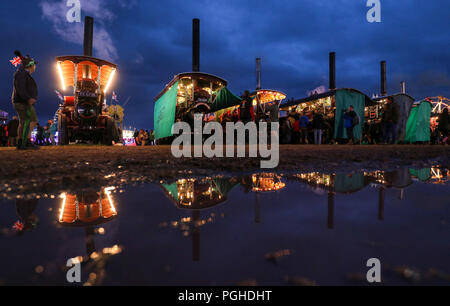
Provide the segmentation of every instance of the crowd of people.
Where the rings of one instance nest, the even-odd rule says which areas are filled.
[[[17,116],[13,116],[9,122],[4,122],[0,124],[0,146],[7,147],[17,147],[19,142],[19,132],[18,134],[19,126],[19,121]],[[38,146],[56,145],[55,138],[57,127],[53,120],[48,120],[47,125],[43,126],[38,123],[36,124],[35,131],[34,144]]]
[[[155,135],[153,130],[150,131],[142,129],[139,130],[135,129],[133,137],[135,142],[136,146],[144,146],[155,145]]]

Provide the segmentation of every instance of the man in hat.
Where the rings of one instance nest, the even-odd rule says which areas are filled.
[[[17,113],[19,118],[19,127],[18,132],[19,138],[17,146],[18,149],[38,149],[39,147],[32,144],[30,140],[32,131],[38,122],[34,104],[35,105],[38,94],[38,90],[36,82],[32,77],[32,73],[36,72],[36,66],[37,62],[32,58],[28,56],[23,56],[19,51],[15,51],[15,54],[21,59],[22,64],[16,72],[15,71],[14,77],[12,99],[13,106]]]

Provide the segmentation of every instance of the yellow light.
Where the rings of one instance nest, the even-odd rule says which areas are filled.
[[[63,220],[63,215],[66,203],[66,193],[62,193],[60,197],[63,199],[62,206],[60,210],[59,221],[62,222]]]
[[[57,63],[57,68],[59,73],[62,87],[62,90],[65,90],[66,89],[64,80],[63,73],[60,62]]]
[[[111,84],[113,79],[116,72],[115,68],[111,73],[108,81],[104,91],[105,93],[106,94]]]

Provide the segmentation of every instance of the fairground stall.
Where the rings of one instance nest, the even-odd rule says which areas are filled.
[[[367,107],[366,112],[366,117],[369,124],[381,124],[382,117],[384,112],[385,105],[392,102],[396,105],[399,111],[399,119],[397,127],[397,131],[398,139],[401,143],[404,141],[406,134],[406,125],[413,105],[415,101],[415,99],[409,95],[404,93],[394,94],[394,95],[379,97],[373,99],[377,104],[373,106]]]
[[[414,103],[408,119],[406,127],[405,143],[423,143],[431,141],[431,118],[432,104],[428,100],[424,100]]]
[[[347,133],[344,124],[344,113],[351,104],[354,108],[355,112],[360,116],[360,124],[354,128],[354,137],[357,139],[362,139],[362,133],[364,124],[365,112],[365,108],[376,105],[367,95],[355,89],[347,88],[335,89],[324,93],[311,95],[310,97],[305,98],[288,102],[281,105],[281,110],[287,111],[290,115],[294,115],[302,113],[306,115],[312,119],[313,113],[321,113],[333,129],[332,137],[335,139],[347,139]]]
[[[446,98],[442,96],[437,96],[439,97],[432,97],[426,98],[432,105],[431,123],[431,127],[433,131],[437,128],[437,124],[438,124],[437,120],[440,114],[447,108],[450,113],[450,99]]]
[[[154,110],[154,124],[155,138],[157,140],[173,136],[172,131],[172,127],[175,121],[184,121],[193,124],[194,114],[203,114],[213,113],[240,104],[241,99],[227,89],[227,81],[219,77],[210,74],[198,72],[190,72],[176,75],[173,79],[156,98]]]
[[[267,118],[269,111],[269,105],[276,103],[279,107],[286,98],[286,94],[282,92],[275,90],[263,89],[253,91],[250,95],[256,116],[256,120],[264,120]],[[233,117],[233,114],[237,114],[241,105],[236,105],[231,107],[218,111],[212,114],[209,114],[211,119],[214,119],[215,121],[222,122],[228,117]]]

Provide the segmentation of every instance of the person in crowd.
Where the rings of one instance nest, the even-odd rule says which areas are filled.
[[[280,119],[280,143],[283,144],[290,144],[291,142],[291,137],[292,131],[291,133],[292,128],[288,119],[289,118],[284,118]]]
[[[146,145],[145,144],[145,132],[142,128],[139,132],[137,145],[142,146]]]
[[[49,120],[49,121],[51,124],[49,128],[50,138],[50,144],[52,145],[56,145],[55,138],[57,130],[57,123],[52,120]]]
[[[306,112],[304,111],[301,115],[299,120],[299,124],[301,141],[302,144],[306,144],[309,142],[307,141],[308,135],[308,126],[310,122],[308,116],[306,116]]]
[[[36,83],[32,76],[36,69],[37,62],[32,58],[28,56],[24,57],[19,51],[15,51],[15,54],[21,59],[22,63],[14,75],[12,99],[13,106],[17,113],[19,118],[19,130],[18,128],[19,139],[17,149],[38,149],[39,147],[32,144],[30,140],[32,132],[38,121],[35,109],[35,104],[37,100],[38,92],[38,88]]]
[[[400,114],[399,113],[399,109],[397,105],[391,101],[388,101],[385,106],[384,111],[382,116],[383,138],[383,142],[387,144],[395,144],[397,141],[397,128]]]
[[[254,121],[255,119],[254,109],[252,99],[248,90],[247,89],[244,93],[241,104],[239,110],[239,117],[241,121],[245,124],[249,122]]]
[[[438,125],[437,129],[441,135],[442,142],[443,144],[447,144],[449,139],[450,121],[449,109],[445,108],[441,114],[439,116],[437,120],[438,124]]]
[[[37,145],[42,146],[45,144],[44,137],[44,129],[38,122],[36,125],[36,138],[35,142]]]
[[[151,130],[149,136],[150,145],[153,145],[151,146],[155,145],[155,135],[154,130]]]
[[[44,145],[48,146],[49,144],[50,146],[50,131],[48,126],[47,125],[43,127],[43,131]]]
[[[279,123],[280,112],[279,105],[279,101],[276,101],[269,103],[267,107],[267,111],[269,112],[269,119],[270,123],[276,122]]]
[[[19,121],[17,117],[18,116],[13,116],[12,120],[10,120],[7,126],[8,135],[8,139],[9,145],[10,146],[14,147],[17,146],[18,131],[19,125]]]
[[[139,132],[136,128],[134,131],[133,137],[135,141],[136,145],[140,145],[139,138]]]
[[[312,123],[312,127],[314,131],[314,143],[317,145],[321,145],[322,143],[322,137],[323,131],[326,127],[326,123],[323,116],[320,112],[316,113],[315,112]]]
[[[7,146],[8,133],[7,129],[7,125],[3,124],[5,123],[0,123],[0,146]]]
[[[301,134],[300,125],[300,117],[299,115],[295,115],[294,117],[295,119],[294,123],[292,127],[292,143],[295,144],[299,144],[300,142],[300,132]]]
[[[150,134],[148,130],[145,130],[144,135],[144,142],[145,142],[144,146],[146,146],[150,145]]]
[[[354,106],[350,105],[347,110],[344,110],[344,127],[346,128],[348,140],[348,144],[353,144],[355,143],[354,134],[354,127],[358,125],[360,121],[358,114],[354,111]]]

